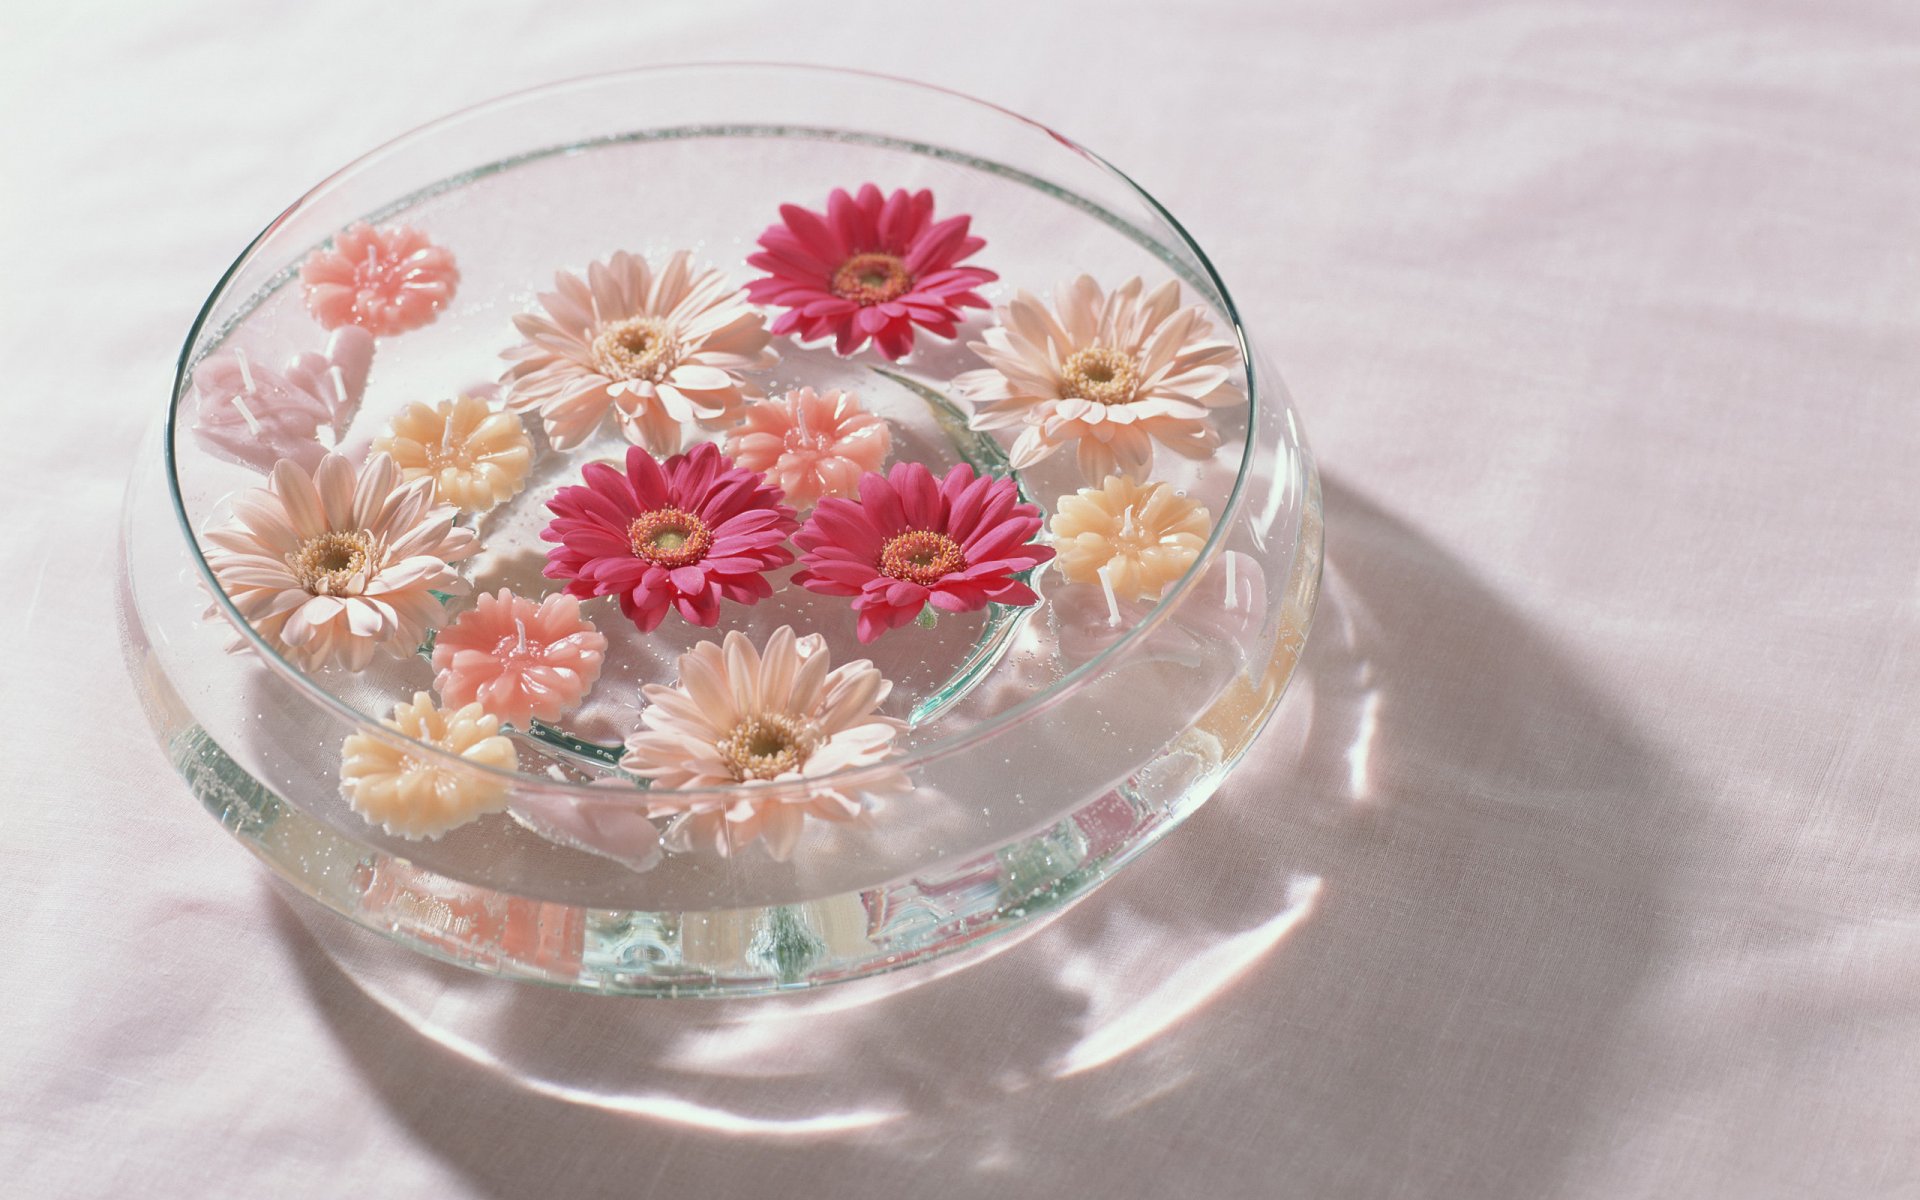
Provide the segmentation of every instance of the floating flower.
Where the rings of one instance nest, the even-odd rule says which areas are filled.
[[[388,432],[373,442],[372,449],[392,455],[407,480],[432,477],[437,499],[465,511],[482,512],[494,507],[521,491],[533,460],[533,444],[516,415],[492,411],[482,397],[464,395],[432,406],[416,402],[408,405],[393,421]]]
[[[830,194],[825,215],[790,204],[780,206],[782,223],[770,225],[758,240],[763,251],[747,258],[750,265],[770,273],[748,284],[748,295],[756,302],[786,307],[771,331],[810,340],[834,334],[839,355],[853,354],[871,339],[885,357],[897,360],[911,351],[915,325],[943,338],[954,338],[962,307],[989,308],[972,289],[998,278],[992,271],[955,265],[984,247],[983,239],[969,235],[970,217],[962,215],[935,222],[932,192],[896,190],[886,198],[869,182],[854,196],[839,188]]]
[[[865,410],[853,393],[838,391],[819,393],[805,387],[748,407],[743,424],[727,436],[727,450],[739,467],[763,473],[796,507],[807,508],[824,496],[852,496],[863,473],[880,470],[891,447],[891,436],[885,420]]]
[[[506,809],[510,794],[509,782],[488,772],[420,754],[404,743],[365,732],[348,735],[342,747],[341,790],[354,812],[388,832],[411,839],[432,839],[484,815]],[[397,703],[393,717],[382,722],[389,729],[478,765],[508,772],[517,768],[517,755],[509,739],[499,735],[499,720],[474,703],[449,711],[436,708],[429,694],[420,691],[410,703]]]
[[[194,370],[194,436],[213,455],[266,473],[283,457],[310,471],[327,452],[317,438],[320,428],[330,426],[336,445],[359,405],[371,363],[374,339],[363,330],[351,327],[335,331],[324,354],[307,352],[295,356],[281,372],[252,361],[241,347],[209,356]]]
[[[678,451],[687,421],[718,429],[734,422],[745,399],[759,395],[743,381],[741,372],[766,368],[775,363],[763,317],[716,268],[693,272],[689,252],[679,251],[655,274],[642,257],[623,252],[589,266],[586,280],[562,271],[555,276],[556,291],[538,296],[547,315],[520,314],[513,321],[527,341],[501,354],[512,364],[502,376],[513,411],[538,410],[551,445],[563,451],[584,443],[611,408],[626,439],[660,455]]]
[[[955,378],[955,389],[976,406],[971,425],[977,430],[1020,429],[1009,456],[1015,470],[1033,466],[1070,442],[1076,444],[1079,469],[1090,482],[1115,473],[1143,477],[1151,461],[1155,441],[1188,458],[1206,459],[1221,441],[1208,410],[1245,402],[1231,382],[1237,351],[1233,341],[1217,338],[1202,306],[1178,308],[1178,283],[1171,280],[1143,298],[1137,276],[1107,295],[1091,277],[1082,276],[1054,290],[1054,312],[1024,291],[1000,312],[1000,324],[969,346],[991,365]]]
[[[460,277],[451,251],[431,243],[423,233],[409,226],[375,228],[363,222],[346,227],[334,240],[333,248],[316,250],[302,264],[300,272],[309,311],[324,328],[355,325],[377,336],[393,336],[428,324],[450,300]]]
[[[577,597],[551,594],[538,603],[502,588],[495,594],[481,594],[473,607],[436,635],[432,656],[436,688],[448,707],[477,703],[488,714],[523,729],[534,719],[552,722],[579,704],[599,676],[608,641],[581,614]]]
[[[696,626],[715,626],[722,598],[750,605],[772,593],[764,573],[792,562],[794,554],[782,544],[797,526],[794,510],[780,502],[780,493],[756,475],[733,466],[711,443],[659,463],[641,447],[628,449],[625,474],[602,462],[583,467],[584,484],[561,488],[547,505],[557,515],[540,536],[555,544],[544,572],[549,578],[568,580],[565,591],[580,598],[617,594],[621,611],[645,633],[658,627],[671,605]]]
[[[455,509],[434,505],[431,480],[402,483],[398,466],[385,454],[374,454],[358,472],[344,457],[328,453],[310,473],[287,459],[273,467],[267,488],[251,489],[232,501],[235,521],[203,532],[208,565],[237,610],[263,638],[303,669],[312,670],[333,662],[364,670],[377,649],[399,657],[412,654],[443,611],[435,592],[464,595],[468,587],[449,564],[470,556],[477,547],[472,530],[454,527]]]
[[[859,502],[835,498],[823,499],[794,539],[803,552],[803,568],[792,581],[819,594],[854,597],[858,637],[862,644],[914,619],[927,605],[949,612],[977,610],[992,602],[1018,606],[1038,603],[1038,595],[1015,576],[1055,557],[1054,549],[1032,543],[1042,524],[1037,507],[1020,502],[1014,480],[976,475],[968,464],[957,464],[938,480],[920,463],[897,463],[886,476],[871,472],[859,481]]]
[[[1110,475],[1099,485],[1060,498],[1047,528],[1058,551],[1056,567],[1069,582],[1101,585],[1110,599],[1154,599],[1192,566],[1204,544],[1210,528],[1209,512],[1165,483],[1143,484],[1122,476]]]
[[[815,783],[840,771],[877,765],[894,755],[904,723],[878,713],[892,686],[867,659],[832,669],[824,640],[817,634],[799,637],[785,625],[773,633],[762,651],[740,632],[728,632],[723,644],[702,641],[678,660],[678,686],[647,685],[642,729],[630,737],[620,766],[653,782],[645,796],[650,816],[675,815],[663,841],[670,851],[706,846],[725,856],[763,836],[774,859],[785,860],[799,836],[806,816],[844,822],[861,814],[864,795],[907,791],[907,777],[897,769],[883,771],[852,788]],[[677,798],[676,789],[711,789],[770,782],[775,785],[744,788],[727,797]]]

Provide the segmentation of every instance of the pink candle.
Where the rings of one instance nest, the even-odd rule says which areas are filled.
[[[489,714],[523,729],[534,719],[552,721],[579,704],[599,676],[607,641],[581,614],[578,599],[564,594],[551,595],[537,603],[503,588],[495,594],[480,594],[474,607],[437,634],[432,659],[438,674],[434,684],[449,708],[477,702]]]

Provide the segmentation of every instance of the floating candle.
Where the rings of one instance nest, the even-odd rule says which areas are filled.
[[[434,684],[448,706],[477,704],[490,715],[524,729],[533,718],[551,722],[578,705],[600,675],[607,640],[581,614],[578,599],[564,594],[550,595],[538,603],[504,589],[479,596],[474,607],[437,634],[432,659],[438,674]]]
[[[1164,483],[1144,484],[1121,475],[1110,475],[1097,487],[1084,488],[1058,500],[1048,530],[1058,551],[1057,568],[1069,582],[1097,584],[1107,593],[1110,621],[1119,620],[1118,599],[1154,599],[1191,567],[1206,539],[1210,525],[1209,511]]]
[[[492,411],[482,397],[464,395],[435,405],[411,403],[395,417],[387,433],[374,441],[372,449],[390,454],[409,480],[430,475],[439,501],[469,512],[487,511],[521,491],[533,460],[533,443],[518,418],[511,413]]]

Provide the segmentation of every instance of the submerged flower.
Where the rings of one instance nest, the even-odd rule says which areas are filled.
[[[491,411],[484,398],[464,395],[434,406],[416,402],[408,405],[393,421],[387,433],[374,441],[372,449],[391,454],[408,480],[430,476],[440,501],[465,511],[479,512],[491,509],[520,491],[532,464],[533,446],[519,419],[511,413]]]
[[[337,236],[331,249],[315,250],[299,268],[309,311],[324,328],[355,325],[379,337],[398,334],[430,323],[451,298],[460,277],[451,252],[430,242],[422,232],[407,226],[376,228],[362,222],[350,226]]]
[[[710,627],[718,623],[721,598],[750,605],[773,593],[764,573],[792,562],[794,554],[782,544],[797,526],[794,510],[780,502],[780,493],[755,474],[735,467],[710,443],[660,463],[640,447],[628,449],[625,474],[602,462],[583,467],[584,484],[561,488],[547,504],[556,517],[540,534],[554,544],[544,574],[567,581],[566,592],[582,598],[616,594],[622,612],[645,633],[658,627],[671,605],[693,624]]]
[[[678,686],[647,685],[641,730],[630,736],[621,767],[653,782],[646,796],[650,816],[676,815],[664,840],[670,850],[704,846],[726,855],[764,836],[774,858],[784,860],[799,837],[806,816],[844,822],[862,813],[862,795],[905,791],[909,785],[903,772],[888,769],[861,781],[857,789],[812,782],[841,771],[880,764],[897,752],[896,739],[906,725],[877,711],[893,686],[865,659],[832,670],[824,640],[817,634],[800,637],[783,625],[759,651],[743,633],[729,632],[722,645],[702,641],[678,660]],[[676,789],[712,789],[768,782],[726,795],[686,799],[673,796]]]
[[[549,595],[538,603],[502,588],[495,594],[481,594],[472,608],[436,635],[432,655],[436,688],[448,707],[477,703],[487,713],[523,729],[534,719],[552,722],[579,704],[600,674],[607,641],[581,614],[578,598],[563,594]]]
[[[758,240],[763,250],[747,258],[749,264],[770,273],[747,286],[753,301],[786,307],[771,331],[810,340],[834,334],[838,354],[849,355],[871,340],[888,359],[900,359],[912,349],[915,325],[944,338],[955,337],[960,308],[989,306],[973,289],[998,278],[992,271],[956,265],[985,246],[983,240],[969,234],[970,217],[962,215],[935,222],[932,192],[897,190],[886,197],[870,182],[853,195],[840,188],[831,192],[825,215],[790,204],[780,206],[781,223],[769,226]]]
[[[280,460],[287,459],[310,471],[327,451],[316,438],[321,427],[329,427],[336,445],[359,406],[371,363],[374,338],[363,330],[349,326],[332,334],[325,353],[306,352],[295,356],[281,372],[254,361],[239,346],[208,357],[194,370],[194,433],[201,446],[216,456],[266,473]]]
[[[1047,528],[1058,551],[1056,567],[1069,582],[1098,584],[1113,597],[1131,600],[1156,598],[1193,565],[1211,529],[1208,510],[1163,483],[1143,484],[1121,476],[1109,476],[1099,485],[1060,498]]]
[[[547,315],[519,314],[513,323],[527,341],[501,353],[511,364],[501,379],[509,387],[508,406],[515,411],[538,410],[552,446],[563,451],[584,443],[612,408],[627,439],[659,455],[678,451],[687,421],[717,428],[734,422],[744,401],[760,394],[743,382],[742,372],[766,368],[775,363],[763,317],[717,269],[693,271],[689,251],[674,253],[656,275],[644,258],[621,251],[589,266],[586,280],[564,271],[555,275],[556,291],[538,296]]]
[[[1090,482],[1114,473],[1143,477],[1151,461],[1154,441],[1195,460],[1211,456],[1221,439],[1210,420],[1210,409],[1245,403],[1231,383],[1238,352],[1233,341],[1218,338],[1202,306],[1179,307],[1178,282],[1171,280],[1145,297],[1137,276],[1108,294],[1090,277],[1083,276],[1054,290],[1054,310],[1024,291],[1000,312],[1000,323],[969,346],[991,365],[955,378],[955,389],[975,405],[971,426],[978,430],[1019,429],[1009,456],[1014,469],[1025,469],[1074,442],[1080,471]]]
[[[508,779],[422,753],[398,741],[363,732],[347,736],[342,748],[341,790],[354,812],[389,832],[411,839],[433,839],[486,813],[504,811],[511,795]],[[436,709],[429,694],[420,691],[410,703],[397,703],[392,717],[382,722],[390,729],[472,763],[506,772],[517,768],[517,755],[509,739],[499,735],[499,720],[475,704],[448,710]]]
[[[990,602],[1032,606],[1039,596],[1015,576],[1055,557],[1053,549],[1032,543],[1042,524],[1037,507],[1020,502],[1014,480],[976,475],[968,464],[957,464],[938,480],[920,463],[898,463],[885,475],[870,473],[859,481],[859,503],[837,498],[823,499],[794,540],[803,552],[803,568],[792,581],[820,594],[854,597],[858,639],[864,643],[914,619],[927,605],[949,612],[976,611]]]
[[[366,668],[377,648],[398,657],[412,654],[444,610],[434,593],[463,594],[469,589],[450,564],[470,556],[477,547],[472,530],[454,527],[455,509],[434,505],[431,480],[402,483],[399,469],[386,454],[375,454],[358,472],[345,458],[328,453],[310,474],[289,460],[275,465],[265,489],[251,489],[233,500],[234,522],[205,531],[206,559],[223,591],[255,631],[304,670],[339,661],[355,671]]]
[[[891,447],[891,436],[885,420],[865,410],[853,393],[838,391],[819,393],[805,387],[748,407],[742,425],[727,436],[727,450],[739,467],[763,473],[796,507],[807,508],[824,496],[852,496],[863,473],[880,470]]]

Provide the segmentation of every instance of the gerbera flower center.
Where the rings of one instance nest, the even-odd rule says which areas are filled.
[[[706,523],[697,516],[677,508],[667,507],[643,514],[631,521],[628,532],[633,552],[639,558],[669,569],[689,565],[702,560],[712,547],[713,537]]]
[[[769,780],[798,769],[819,745],[818,731],[811,722],[780,713],[767,713],[744,718],[714,745],[736,781]]]
[[[655,383],[661,382],[678,363],[680,354],[679,344],[664,319],[641,316],[628,318],[605,326],[594,340],[592,350],[593,363],[604,376],[619,380],[639,379]]]
[[[375,543],[370,533],[329,531],[307,538],[285,561],[304,589],[315,595],[342,594],[362,575],[375,555]]]
[[[914,281],[903,261],[895,255],[876,252],[856,254],[839,267],[832,276],[830,286],[835,295],[864,306],[868,306],[893,300],[909,291]]]
[[[880,571],[893,578],[929,586],[965,566],[964,554],[959,544],[945,534],[928,530],[912,530],[897,535],[887,541],[881,552]]]
[[[1096,344],[1076,351],[1064,361],[1061,373],[1064,398],[1075,397],[1104,405],[1126,404],[1134,399],[1138,381],[1138,368],[1132,355]]]

